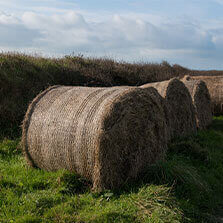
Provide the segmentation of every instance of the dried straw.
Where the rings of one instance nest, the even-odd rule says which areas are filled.
[[[183,82],[188,89],[191,95],[192,99],[195,109],[196,114],[197,126],[200,129],[204,129],[211,124],[212,120],[212,116],[211,103],[210,95],[206,85],[204,81],[200,80],[184,80]]]
[[[215,115],[223,115],[223,76],[189,76],[186,78],[196,80],[203,80],[206,84],[209,91],[210,96],[212,105],[212,113]]]
[[[161,82],[149,83],[140,87],[143,88],[153,87],[157,89],[159,93],[165,100],[168,107],[168,111],[166,112],[166,116],[169,120],[169,129],[171,137],[172,138],[176,137],[185,136],[189,134],[195,133],[197,130],[196,126],[195,109],[192,102],[192,99],[188,90],[185,85],[181,81],[176,78],[169,79],[171,80]]]
[[[63,168],[77,173],[92,181],[94,189],[98,190],[116,188],[125,183],[127,180],[135,178],[149,165],[164,157],[167,146],[167,130],[165,120],[165,115],[160,107],[159,103],[155,98],[153,89],[127,88],[98,88],[76,87],[55,86],[46,90],[37,96],[29,106],[27,113],[23,122],[23,131],[22,142],[25,155],[30,165],[50,171],[57,170]]]
[[[162,113],[164,113],[166,125],[167,127],[167,138],[169,142],[171,139],[171,132],[170,128],[171,124],[171,118],[170,109],[168,104],[164,98],[160,95],[156,88],[152,87],[145,87],[147,88],[140,87],[143,89],[148,90],[148,94],[155,99],[153,100],[157,102],[157,106],[159,106]]]

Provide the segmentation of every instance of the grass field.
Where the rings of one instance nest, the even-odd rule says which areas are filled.
[[[223,216],[223,188],[223,117],[214,118],[213,124],[208,130],[199,132],[196,136],[192,136],[184,139],[176,140],[169,145],[169,150],[165,162],[159,163],[149,168],[145,173],[136,183],[129,183],[118,191],[106,191],[102,193],[95,193],[90,190],[91,186],[90,183],[76,175],[63,170],[56,172],[47,172],[37,169],[33,169],[27,166],[21,152],[19,144],[20,138],[12,139],[2,138],[0,141],[0,223],[34,223],[41,222],[45,223],[56,222],[60,223],[87,222],[149,222],[153,223],[166,222],[220,222],[218,217]]]

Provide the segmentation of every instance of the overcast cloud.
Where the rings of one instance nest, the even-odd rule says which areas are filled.
[[[32,53],[41,53],[48,56],[59,56],[67,54],[83,54],[87,56],[105,56],[128,61],[137,61],[158,62],[165,60],[171,63],[177,63],[191,68],[206,69],[223,69],[223,65],[221,58],[223,55],[223,17],[210,14],[210,18],[204,16],[208,13],[204,10],[200,18],[190,17],[188,13],[181,16],[171,16],[166,13],[157,12],[145,13],[142,9],[139,13],[142,1],[129,1],[130,9],[122,11],[115,9],[115,1],[111,1],[113,4],[110,10],[102,8],[96,12],[87,8],[81,8],[79,4],[68,1],[60,1],[54,0],[48,1],[21,1],[22,4],[17,6],[14,0],[8,0],[7,4],[4,0],[0,0],[0,5],[3,10],[0,13],[0,50],[4,51],[13,50]],[[207,2],[221,6],[223,1],[219,0],[212,0]],[[137,9],[135,13],[131,8],[133,4]],[[51,2],[53,6],[48,5]]]

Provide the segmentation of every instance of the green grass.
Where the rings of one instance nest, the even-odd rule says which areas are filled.
[[[220,211],[223,205],[223,117],[214,118],[214,124],[206,131],[200,131],[197,135],[182,139],[176,140],[169,145],[169,150],[165,162],[161,162],[149,168],[140,178],[136,183],[130,183],[117,191],[105,191],[102,193],[95,193],[90,190],[90,183],[78,176],[63,170],[56,172],[48,172],[28,167],[21,153],[19,143],[20,139],[2,139],[0,142],[0,223],[12,222],[23,223],[45,223],[56,222],[60,223],[87,222],[149,222],[154,223],[171,222],[217,222],[218,216],[223,216]]]

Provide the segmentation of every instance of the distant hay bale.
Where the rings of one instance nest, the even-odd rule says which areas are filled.
[[[23,132],[22,141],[23,149],[28,163],[32,166],[51,171],[57,170],[63,168],[77,173],[92,181],[94,189],[99,190],[116,188],[124,184],[127,180],[136,178],[149,165],[154,163],[158,160],[163,159],[167,146],[167,130],[165,120],[165,115],[160,107],[159,103],[155,98],[153,89],[146,90],[138,88],[119,87],[109,88],[98,88],[58,86],[54,86],[49,88],[37,96],[29,106],[22,127]]]
[[[206,84],[211,98],[212,108],[212,113],[215,115],[223,115],[223,76],[190,76],[190,79],[197,80],[203,80]]]
[[[166,117],[168,117],[170,121],[169,122],[169,127],[171,138],[182,136],[185,136],[196,132],[197,130],[196,126],[195,109],[192,102],[192,99],[188,90],[185,85],[181,81],[176,78],[173,78],[167,81],[151,83],[144,85],[140,87],[143,88],[153,87],[157,89],[159,93],[166,101],[167,106],[169,111],[166,112]]]
[[[188,89],[191,95],[193,103],[195,108],[197,124],[197,127],[201,129],[204,129],[211,124],[212,120],[212,116],[211,103],[210,95],[207,87],[204,81],[200,80],[192,80],[188,79],[185,81],[183,81],[185,85]]]

